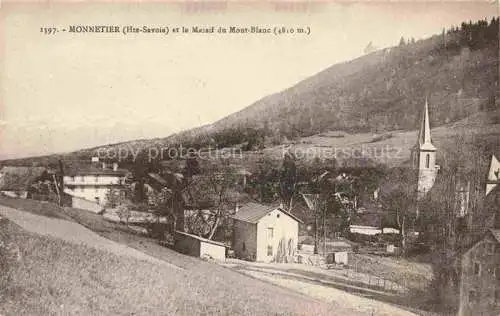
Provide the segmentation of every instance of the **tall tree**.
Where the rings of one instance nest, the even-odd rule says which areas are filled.
[[[295,159],[295,157],[292,152],[288,151],[284,155],[280,172],[280,196],[285,208],[289,211],[293,206],[293,198],[296,193],[297,181],[297,169]]]
[[[405,46],[406,44],[406,42],[403,36],[400,38],[399,46]]]
[[[226,164],[218,165],[213,164],[205,168],[203,173],[194,178],[187,188],[186,192],[188,196],[190,212],[189,225],[190,232],[205,237],[209,239],[213,239],[216,233],[223,223],[227,222],[229,218],[234,212],[235,206],[239,201],[241,194],[237,189],[237,175],[234,169]]]

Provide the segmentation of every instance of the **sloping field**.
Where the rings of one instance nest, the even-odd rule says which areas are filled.
[[[400,130],[382,134],[364,133],[350,134],[343,132],[335,131],[302,138],[295,142],[290,147],[281,145],[264,149],[265,155],[280,160],[289,147],[298,158],[311,159],[317,157],[330,159],[334,158],[341,161],[368,159],[391,167],[397,166],[410,159],[410,150],[416,143],[418,136],[418,131],[406,131]],[[490,144],[494,148],[498,141],[500,124],[481,124],[481,117],[488,115],[498,117],[498,110],[493,112],[482,112],[475,116],[455,123],[442,126],[432,129],[432,139],[434,144],[438,149],[438,160],[445,160],[447,155],[452,156],[456,154],[457,150],[466,151],[470,148],[457,148],[465,144],[456,140],[461,137],[467,142]],[[245,159],[251,154],[246,154]]]
[[[127,233],[108,225],[100,216],[82,211],[76,220],[96,231],[99,235],[75,222],[72,212],[63,213],[54,205],[26,200],[0,199],[1,203],[31,209],[23,211],[0,205],[0,267],[4,267],[6,262],[2,260],[2,245],[13,245],[18,251],[20,259],[8,262],[10,269],[0,270],[0,315],[172,315],[370,315],[374,312],[407,313],[391,304],[377,302],[350,294],[345,300],[347,293],[337,290],[320,288],[321,296],[309,286],[296,284],[298,288],[278,279],[260,281],[261,275],[245,275],[219,265],[183,255],[154,243],[147,238]],[[10,279],[4,276],[10,271]],[[10,280],[7,287],[4,280]],[[68,220],[60,219],[70,216]]]
[[[242,275],[214,264],[205,263],[204,269],[189,270],[181,270],[150,261],[145,261],[125,255],[125,256],[48,236],[28,232],[3,218],[0,222],[0,241],[8,240],[19,248],[20,260],[11,262],[12,276],[9,284],[0,289],[0,314],[5,315],[260,315],[329,315],[329,305],[304,296]],[[359,315],[346,308],[341,311],[341,315]]]
[[[0,205],[0,215],[4,216],[26,230],[32,232],[42,235],[54,237],[71,243],[80,244],[95,248],[99,250],[104,250],[119,256],[126,256],[140,260],[147,261],[163,265],[169,265],[167,262],[154,258],[134,249],[107,239],[76,223],[66,220],[36,215]],[[170,265],[171,268],[177,268],[176,266]]]

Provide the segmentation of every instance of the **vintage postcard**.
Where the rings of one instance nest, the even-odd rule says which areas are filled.
[[[500,188],[499,7],[498,1],[286,1],[1,1],[0,6],[0,315],[379,315],[500,315]]]

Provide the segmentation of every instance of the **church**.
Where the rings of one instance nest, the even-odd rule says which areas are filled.
[[[418,137],[418,141],[411,151],[412,168],[417,171],[417,190],[416,194],[417,201],[421,200],[425,195],[433,186],[435,182],[439,167],[436,163],[436,148],[432,143],[429,116],[429,109],[427,99],[426,99],[419,132]]]
[[[451,309],[459,308],[459,315],[487,314],[500,312],[500,234],[500,211],[498,207],[500,199],[499,181],[500,171],[500,164],[495,155],[495,148],[489,148],[494,151],[486,153],[475,145],[473,136],[469,139],[469,143],[461,143],[458,136],[449,140],[455,151],[447,150],[448,158],[443,154],[444,167],[440,168],[436,158],[438,150],[432,142],[429,114],[429,106],[426,99],[421,120],[417,143],[411,150],[411,163],[418,221],[418,230],[424,233],[426,242],[434,249],[435,259],[441,269],[435,270],[435,277],[440,286],[437,294],[443,303]]]

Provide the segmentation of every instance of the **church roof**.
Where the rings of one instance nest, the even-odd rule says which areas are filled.
[[[420,130],[419,129],[418,145],[421,150],[426,150],[435,151],[436,149],[432,143],[431,140],[431,134],[429,118],[428,104],[427,99],[426,99]]]

